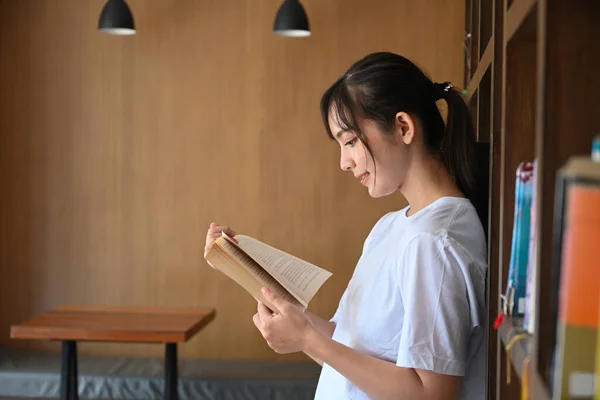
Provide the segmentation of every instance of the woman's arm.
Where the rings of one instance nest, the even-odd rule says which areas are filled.
[[[281,299],[270,290],[263,288],[263,295],[280,310],[278,314],[273,313],[260,302],[257,311],[253,318],[255,324],[271,348],[281,354],[302,351],[314,359],[325,362],[374,399],[435,400],[456,400],[459,393],[461,382],[461,376],[445,375],[418,369],[398,367],[395,363],[384,361],[357,351],[339,343],[317,330],[307,314],[294,305]]]
[[[325,337],[331,338],[335,329],[335,324],[328,320],[318,316],[307,310],[305,312],[308,316],[310,320],[317,330],[322,333]]]
[[[322,360],[341,374],[374,399],[437,400],[452,400],[457,399],[460,391],[461,381],[461,376],[443,375],[430,371],[399,367],[393,363],[385,361],[366,355],[339,343],[314,330],[307,335],[304,352],[314,358]]]
[[[335,324],[325,319],[318,316],[307,310],[306,309],[305,313],[309,318],[311,322],[320,333],[329,338],[331,338],[335,329]],[[323,361],[306,353],[312,359],[317,363],[322,366],[323,365]]]

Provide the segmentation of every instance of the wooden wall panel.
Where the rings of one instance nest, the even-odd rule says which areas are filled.
[[[321,94],[353,61],[374,50],[394,50],[414,60],[438,80],[462,81],[464,1],[417,2],[413,1],[303,0],[314,34],[308,39],[285,39],[271,34],[272,21],[280,1],[129,0],[139,32],[135,37],[109,37],[94,30],[104,0],[0,1],[0,344],[23,345],[9,339],[9,325],[38,312],[63,304],[216,306],[219,312],[214,323],[181,350],[182,356],[254,359],[304,359],[304,355],[278,356],[269,350],[251,322],[256,303],[233,283],[207,266],[202,257],[205,231],[212,220],[229,224],[239,232],[255,236],[335,272],[311,305],[314,312],[330,317],[357,261],[364,238],[380,215],[406,205],[400,195],[373,201],[353,178],[339,169],[337,144],[327,141],[317,108]],[[157,346],[91,344],[82,346],[82,352],[113,354],[163,354]]]

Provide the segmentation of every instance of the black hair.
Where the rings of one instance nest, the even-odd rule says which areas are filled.
[[[342,129],[354,132],[372,156],[372,152],[358,125],[360,118],[375,122],[382,131],[391,132],[395,125],[395,117],[398,112],[406,112],[419,120],[422,126],[425,145],[432,154],[439,156],[459,189],[466,197],[472,198],[475,188],[475,140],[472,120],[467,106],[460,93],[448,83],[434,83],[423,71],[407,58],[388,52],[377,52],[366,56],[356,62],[326,90],[321,99],[320,108],[322,118],[329,136],[334,139],[329,124],[329,116],[331,111]],[[444,99],[448,106],[448,111],[446,125],[436,103],[439,99]]]

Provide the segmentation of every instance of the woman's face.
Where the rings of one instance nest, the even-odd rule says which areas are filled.
[[[406,178],[410,163],[410,155],[408,149],[414,134],[414,125],[410,116],[405,113],[397,113],[395,126],[391,134],[383,132],[374,121],[364,120],[359,123],[360,129],[372,152],[372,158],[366,147],[359,139],[357,133],[343,129],[339,124],[335,116],[331,114],[329,121],[331,132],[340,146],[341,151],[340,158],[340,166],[342,170],[351,172],[368,191],[371,197],[377,198],[392,194],[401,187]]]

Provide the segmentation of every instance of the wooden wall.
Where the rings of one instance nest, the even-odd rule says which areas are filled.
[[[270,32],[279,1],[202,0],[129,1],[139,31],[135,37],[106,36],[94,30],[105,0],[0,0],[0,345],[24,346],[9,339],[9,326],[35,313],[63,304],[216,306],[219,314],[213,324],[180,350],[182,356],[254,359],[305,359],[302,355],[282,357],[271,352],[251,323],[256,303],[236,285],[207,266],[202,257],[206,229],[212,220],[229,224],[239,233],[250,234],[330,270],[335,274],[311,304],[312,311],[330,317],[360,255],[362,243],[374,222],[386,212],[406,205],[400,195],[374,201],[353,178],[339,169],[338,146],[326,139],[317,104],[324,89],[355,60],[372,51],[392,50],[415,60],[436,79],[462,84],[464,7],[463,1],[303,0],[314,32],[309,39],[283,39]],[[113,354],[162,355],[158,346],[89,344],[81,352]]]

